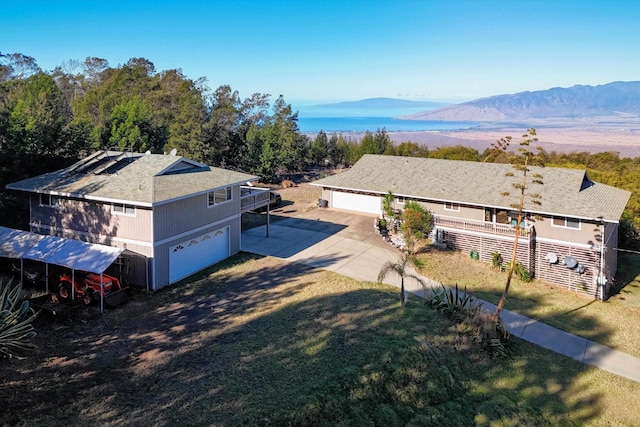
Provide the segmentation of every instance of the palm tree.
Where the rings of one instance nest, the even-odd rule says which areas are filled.
[[[400,298],[402,307],[404,307],[406,303],[405,288],[405,278],[410,278],[416,280],[422,287],[425,291],[425,297],[427,285],[423,279],[416,275],[409,273],[408,268],[410,263],[416,263],[417,261],[413,256],[411,252],[407,252],[401,256],[401,258],[395,262],[388,261],[383,266],[378,275],[378,282],[381,283],[389,274],[394,273],[401,278]]]

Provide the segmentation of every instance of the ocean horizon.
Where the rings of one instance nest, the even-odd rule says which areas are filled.
[[[392,117],[310,117],[298,116],[298,123],[299,130],[304,133],[317,133],[321,131],[328,133],[360,133],[368,131],[373,132],[384,129],[388,132],[415,131],[437,131],[471,129],[480,125],[476,122],[405,120]]]

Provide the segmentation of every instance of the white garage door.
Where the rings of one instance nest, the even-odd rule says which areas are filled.
[[[376,214],[381,214],[381,197],[368,195],[350,193],[334,191],[332,194],[332,207],[336,208]]]
[[[191,239],[180,244],[169,248],[169,282],[173,283],[226,258],[230,255],[229,226],[215,231],[210,232],[196,238]]]

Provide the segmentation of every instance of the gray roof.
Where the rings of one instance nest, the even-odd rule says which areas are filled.
[[[9,184],[8,189],[89,199],[111,201],[148,206],[173,200],[231,185],[236,185],[258,180],[257,176],[204,165],[180,156],[151,154],[112,152],[100,151],[67,168]]]
[[[318,180],[311,184],[327,188],[342,189],[382,194],[391,191],[394,195],[412,198],[511,209],[511,205],[519,201],[519,191],[512,186],[519,176],[513,165],[424,158],[377,155],[367,154],[347,171]],[[584,170],[546,167],[530,167],[529,178],[536,173],[542,175],[544,184],[540,185],[529,182],[527,192],[541,194],[541,206],[536,206],[526,199],[525,210],[533,213],[558,215],[591,219],[601,219],[618,222],[632,193],[611,186],[591,181]],[[514,177],[504,176],[509,172],[514,172]],[[504,192],[510,192],[509,196],[500,195]]]

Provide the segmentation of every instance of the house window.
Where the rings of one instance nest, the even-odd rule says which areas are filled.
[[[581,226],[580,225],[580,220],[574,218],[562,217],[553,217],[552,224],[552,226],[566,228],[575,229],[579,230]]]
[[[135,206],[124,204],[113,204],[112,207],[112,212],[118,214],[131,216],[135,216],[136,214]]]
[[[39,202],[40,206],[55,207],[59,206],[59,197],[54,195],[48,194],[40,194],[40,198]]]
[[[446,202],[445,202],[444,206],[444,210],[446,211],[450,211],[459,212],[460,210],[460,206],[458,203]]]
[[[406,202],[406,201],[405,197],[399,196],[397,197],[396,198],[396,202],[399,204],[405,204]]]
[[[208,205],[209,207],[232,200],[232,187],[225,187],[227,188],[218,189],[214,191],[208,193]]]

